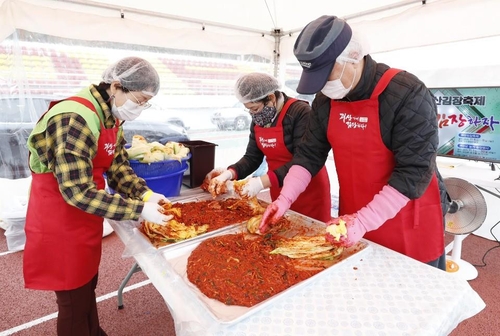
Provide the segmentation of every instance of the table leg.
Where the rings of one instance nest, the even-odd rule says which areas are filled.
[[[118,301],[118,309],[122,309],[124,308],[123,301],[123,290],[133,274],[139,271],[141,271],[140,266],[136,263],[134,263],[134,264],[126,276],[123,280],[120,285],[117,293]]]

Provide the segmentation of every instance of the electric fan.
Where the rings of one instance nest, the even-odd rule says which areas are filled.
[[[478,273],[477,269],[469,263],[461,259],[462,242],[466,236],[479,228],[485,220],[487,212],[487,205],[484,197],[477,187],[465,180],[451,177],[443,180],[451,200],[450,207],[445,217],[445,232],[455,235],[453,242],[452,252],[451,256],[446,256],[446,268],[448,273],[455,273],[466,280],[471,280],[477,277]]]

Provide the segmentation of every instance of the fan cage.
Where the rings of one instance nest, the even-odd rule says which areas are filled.
[[[487,212],[487,205],[484,197],[477,187],[465,180],[457,178],[445,178],[444,181],[447,191],[452,201],[459,201],[460,205],[459,209],[454,213],[447,213],[445,217],[445,229],[447,233],[458,235],[468,234],[476,230],[482,225],[486,218]]]

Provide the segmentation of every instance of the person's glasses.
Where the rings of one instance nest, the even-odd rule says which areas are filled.
[[[134,97],[134,98],[139,106],[141,106],[145,109],[146,109],[152,106],[151,105],[150,103],[146,101],[140,102],[131,91],[126,92],[129,93]]]
[[[260,106],[249,108],[245,108],[245,111],[251,114],[255,114],[260,112],[264,108],[265,104],[262,104],[262,106]]]

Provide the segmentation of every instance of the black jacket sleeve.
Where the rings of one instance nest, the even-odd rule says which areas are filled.
[[[317,94],[312,106],[312,111],[308,127],[303,138],[298,147],[290,166],[295,164],[303,167],[306,169],[314,176],[320,171],[325,164],[328,154],[331,149],[331,147],[327,137],[328,123],[330,114],[330,99],[321,93]]]
[[[311,111],[311,107],[307,102],[299,100],[291,104],[283,120],[283,135],[285,144],[288,149],[293,155],[307,127]],[[237,173],[237,178],[242,179],[253,173],[259,167],[263,160],[264,156],[263,152],[258,148],[254,130],[255,124],[251,122],[249,139],[244,156],[236,163],[227,167],[234,169]],[[288,171],[290,166],[290,162],[274,170],[276,174],[281,181]],[[277,127],[278,116],[272,124],[271,127]],[[285,103],[289,99],[286,95],[282,93],[285,99]]]
[[[390,185],[411,199],[419,198],[426,190],[436,170],[436,157],[438,142],[437,108],[430,92],[424,84],[410,73],[402,72],[397,74],[387,89],[388,93],[398,94],[400,102],[396,108],[389,106],[396,101],[385,95],[380,97],[380,105],[381,114],[385,111],[393,112],[393,120],[388,116],[382,116],[382,129],[385,144],[394,154],[396,164],[393,172],[389,180]]]

